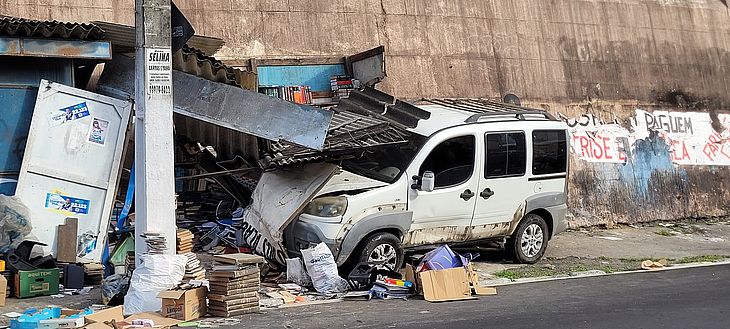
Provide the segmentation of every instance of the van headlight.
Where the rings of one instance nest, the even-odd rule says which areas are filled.
[[[308,204],[304,210],[304,213],[315,216],[324,217],[337,217],[342,216],[345,212],[347,208],[347,197],[338,196],[336,197],[323,197],[317,198],[313,200]]]

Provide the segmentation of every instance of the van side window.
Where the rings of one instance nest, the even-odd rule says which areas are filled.
[[[563,130],[536,130],[532,132],[533,144],[533,163],[532,174],[536,175],[566,173],[567,147],[566,132]]]
[[[525,134],[521,132],[517,133],[498,133],[486,135],[486,156],[485,177],[490,178],[508,176],[520,176],[525,174],[526,168],[526,151]]]
[[[472,135],[456,137],[444,141],[435,147],[424,161],[419,170],[420,176],[426,171],[433,171],[435,178],[435,188],[441,188],[458,185],[467,181],[471,176],[473,171],[475,159],[475,150],[476,138]]]

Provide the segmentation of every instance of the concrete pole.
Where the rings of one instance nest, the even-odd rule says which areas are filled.
[[[137,263],[139,256],[147,251],[147,247],[140,235],[149,232],[158,233],[166,238],[167,246],[167,253],[175,254],[176,241],[174,170],[172,72],[170,0],[135,0],[136,51],[135,64],[135,162],[136,171],[135,182],[136,187],[135,198],[136,219],[135,232],[136,240],[135,247]]]

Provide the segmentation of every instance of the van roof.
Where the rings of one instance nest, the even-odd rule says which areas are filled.
[[[427,137],[442,129],[454,126],[470,123],[478,123],[513,121],[559,121],[546,111],[534,109],[508,104],[500,103],[484,100],[462,99],[426,99],[413,105],[431,114],[428,119],[421,119],[415,128],[409,128],[408,131]]]

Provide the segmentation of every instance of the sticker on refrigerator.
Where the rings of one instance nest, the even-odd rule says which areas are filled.
[[[47,193],[46,197],[45,206],[47,209],[60,212],[66,214],[75,214],[84,215],[88,214],[90,202],[89,200],[82,199],[63,195],[56,193]]]
[[[104,146],[107,135],[109,125],[109,121],[104,120],[97,118],[93,118],[89,131],[88,136],[88,142],[98,145]]]
[[[83,118],[90,115],[89,109],[85,101],[78,104],[64,108],[60,109],[56,112],[52,113],[50,118],[53,126],[57,126],[65,123]]]

